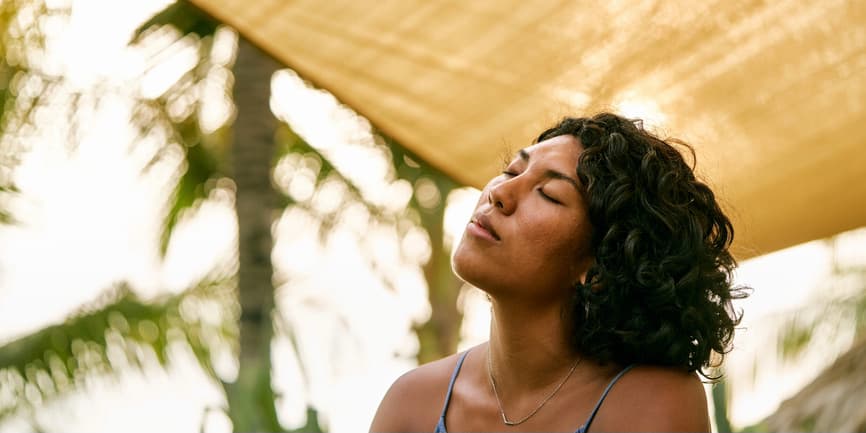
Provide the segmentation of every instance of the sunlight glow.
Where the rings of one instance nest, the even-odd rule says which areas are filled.
[[[444,240],[447,247],[452,250],[456,245],[455,241],[460,239],[465,228],[471,218],[477,202],[480,196],[480,191],[475,188],[467,187],[456,189],[450,193],[447,199],[447,205],[444,218],[445,235]]]
[[[170,48],[174,60],[150,69],[141,81],[132,81],[155,62],[148,50],[125,48],[133,29],[146,17],[168,5],[170,1],[49,0],[50,7],[75,6],[68,28],[61,21],[50,24],[65,29],[50,41],[47,69],[69,74],[68,96],[106,78],[112,93],[98,106],[78,113],[86,119],[77,149],[67,147],[65,114],[50,106],[41,115],[52,128],[37,128],[33,142],[13,174],[21,192],[9,205],[22,224],[0,227],[0,334],[1,343],[63,318],[117,281],[129,281],[143,298],[179,292],[216,267],[230,274],[236,265],[237,221],[233,208],[234,186],[229,180],[217,184],[203,204],[180,217],[164,259],[157,250],[169,180],[181,162],[181,148],[168,146],[162,161],[143,172],[155,149],[172,140],[163,130],[137,142],[129,123],[132,95],[153,99],[190,66],[195,54],[185,42]],[[280,71],[273,79],[272,107],[277,116],[326,157],[375,206],[367,207],[354,199],[345,184],[331,179],[316,187],[323,163],[317,156],[292,154],[279,161],[272,175],[276,186],[310,208],[291,207],[275,217],[272,253],[280,332],[273,344],[274,386],[281,394],[278,405],[280,419],[291,425],[301,425],[308,403],[321,411],[322,420],[333,433],[365,430],[390,382],[416,365],[417,342],[411,327],[430,317],[431,309],[421,265],[431,257],[430,239],[421,228],[391,223],[413,196],[425,207],[446,200],[445,243],[453,251],[482,192],[463,187],[442,198],[430,178],[414,182],[396,179],[388,149],[374,137],[371,123],[344,107],[331,94],[312,88],[292,71]],[[773,350],[779,316],[823,299],[833,254],[826,243],[815,241],[744,262],[736,274],[736,282],[756,288],[751,297],[736,304],[747,312],[726,365],[734,394],[730,407],[733,424],[743,426],[760,420],[813,377],[849,342],[845,333],[791,366],[780,362]],[[48,430],[89,431],[231,431],[222,391],[203,374],[192,354],[179,347],[169,370],[149,367],[114,378],[90,378],[82,390],[45,404],[33,417]],[[458,301],[465,316],[461,328],[460,351],[488,339],[491,307],[484,293],[465,284]],[[224,86],[232,79],[228,71],[216,70],[201,89],[207,101],[200,116],[204,131],[215,131],[231,119],[233,106]],[[615,108],[629,117],[641,117],[649,128],[661,128],[669,118],[655,101],[632,91],[619,97]],[[842,265],[863,265],[866,228],[839,236],[835,259]],[[232,31],[220,30],[211,56],[218,66],[231,63],[236,41]],[[230,352],[216,353],[217,375],[230,381],[237,374],[238,362]],[[0,425],[0,433],[34,429],[24,414]],[[214,306],[198,305],[181,314],[199,314],[203,320],[217,320]],[[588,94],[563,92],[554,96],[579,106],[590,103]],[[41,83],[20,83],[23,94],[40,93]],[[190,109],[189,101],[179,100],[172,109],[175,117]],[[170,41],[167,29],[152,33],[153,44]],[[0,402],[19,398],[0,387]],[[154,323],[138,325],[152,336]],[[25,397],[36,400],[39,394],[30,388]],[[334,218],[325,222],[315,212]]]
[[[614,105],[616,111],[628,118],[639,119],[643,120],[646,130],[653,130],[663,127],[667,120],[667,116],[661,109],[656,102],[651,99],[643,97],[633,92],[626,92]]]

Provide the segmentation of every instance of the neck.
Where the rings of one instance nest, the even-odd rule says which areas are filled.
[[[517,302],[511,303],[493,299],[492,317],[490,333],[489,352],[493,374],[499,387],[512,395],[537,392],[543,390],[549,390],[551,385],[560,381],[576,362],[579,357],[569,347],[561,312],[561,304],[530,308]]]

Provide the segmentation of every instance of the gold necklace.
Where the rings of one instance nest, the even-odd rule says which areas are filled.
[[[510,426],[516,426],[521,424],[526,421],[538,412],[561,388],[570,377],[581,359],[580,358],[574,363],[569,371],[562,381],[555,387],[553,391],[542,400],[537,407],[524,417],[516,421],[509,420],[506,415],[497,389],[495,379],[492,372],[492,358],[488,345],[487,352],[487,363],[488,375],[495,397],[497,401],[501,417],[504,424]]]

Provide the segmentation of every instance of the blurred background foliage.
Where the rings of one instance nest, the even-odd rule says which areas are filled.
[[[68,318],[0,344],[0,423],[12,416],[27,418],[34,430],[41,430],[36,414],[41,406],[61,395],[86,388],[89,378],[171,364],[179,352],[192,354],[202,370],[224,392],[225,406],[217,408],[230,418],[234,431],[324,431],[317,409],[308,400],[306,423],[289,427],[279,418],[271,366],[273,340],[289,341],[302,375],[307,371],[302,355],[306,349],[297,335],[298,322],[278,303],[279,291],[296,277],[273,262],[274,228],[285,215],[299,211],[310,218],[321,242],[327,242],[333,228],[361,209],[366,226],[355,232],[362,240],[373,227],[389,227],[400,240],[421,233],[428,250],[420,254],[401,251],[404,262],[419,266],[426,283],[430,314],[411,328],[418,340],[416,359],[421,364],[457,351],[463,315],[458,298],[463,288],[450,269],[450,246],[444,225],[449,196],[462,186],[430,166],[390,138],[372,129],[371,151],[387,156],[386,177],[395,190],[409,190],[408,198],[392,206],[368,194],[351,175],[342,171],[329,150],[311,145],[284,120],[274,116],[270,103],[272,77],[283,68],[247,41],[183,0],[170,4],[139,27],[129,45],[146,53],[145,67],[124,86],[98,80],[85,87],[71,85],[65,73],[46,58],[45,41],[69,17],[69,5],[52,6],[40,0],[2,0],[0,12],[0,224],[17,224],[8,199],[18,192],[12,177],[21,155],[38,144],[40,128],[57,128],[70,153],[75,151],[83,128],[106,96],[121,96],[134,102],[130,123],[137,133],[127,145],[130,152],[147,153],[140,175],[164,176],[165,196],[161,228],[152,238],[164,257],[179,224],[194,217],[206,201],[223,197],[237,212],[236,251],[183,291],[143,299],[128,282],[117,282],[94,300],[69,313]],[[826,297],[792,313],[772,317],[765,326],[783,330],[774,337],[779,358],[790,363],[828,338],[849,338],[850,351],[763,422],[745,429],[751,431],[822,431],[834,429],[841,416],[852,429],[866,429],[866,421],[827,403],[839,400],[825,393],[845,393],[866,362],[863,334],[866,319],[866,266],[837,264]],[[723,382],[713,389],[718,431],[734,430],[727,418],[731,385]],[[375,252],[361,256],[385,286],[397,291],[397,281]],[[167,85],[148,85],[154,76],[172,76]],[[229,106],[225,116],[214,115],[214,106]],[[219,367],[221,356],[233,359],[228,369]],[[182,67],[165,71],[180,58]]]
[[[34,127],[30,120],[38,115],[37,111],[40,107],[40,96],[57,85],[61,78],[40,67],[38,59],[44,55],[44,40],[47,23],[53,20],[64,18],[64,11],[48,10],[43,3],[16,1],[5,1],[0,4],[0,50],[2,54],[0,61],[0,148],[0,223],[9,223],[12,217],[4,205],[6,195],[17,190],[12,181],[11,171],[17,163],[18,155],[24,150],[21,144]]]
[[[175,57],[194,53],[193,59],[168,87],[150,91],[110,88],[100,82],[85,90],[63,96],[64,76],[46,71],[39,59],[48,21],[65,17],[69,9],[51,8],[39,1],[3,1],[1,26],[3,59],[0,74],[3,101],[0,193],[15,193],[11,174],[29,131],[47,125],[37,110],[46,105],[63,106],[69,115],[69,149],[75,151],[75,132],[84,103],[97,105],[106,92],[125,92],[135,103],[131,122],[139,133],[135,141],[154,140],[157,144],[141,174],[180,153],[183,157],[172,178],[166,182],[171,191],[165,204],[163,228],[157,237],[161,253],[165,255],[178,222],[192,214],[218,189],[233,195],[238,215],[238,253],[190,288],[177,295],[142,300],[124,282],[107,289],[99,299],[70,314],[65,323],[48,326],[0,346],[0,380],[4,381],[0,419],[21,411],[32,411],[49,399],[80,386],[88,375],[108,374],[154,362],[164,366],[172,361],[171,349],[181,346],[193,353],[204,371],[226,391],[226,411],[236,431],[288,431],[278,418],[274,403],[277,397],[271,386],[270,344],[275,329],[300,353],[292,322],[275,309],[271,227],[280,214],[293,207],[302,209],[317,218],[319,235],[324,240],[352,203],[363,205],[373,223],[394,226],[402,237],[410,230],[423,230],[429,238],[430,256],[424,268],[433,309],[430,319],[416,326],[420,344],[418,359],[426,362],[456,351],[461,318],[456,301],[461,285],[450,272],[449,252],[444,242],[443,220],[448,194],[459,185],[415,157],[392,140],[377,134],[376,148],[391,157],[393,175],[413,186],[415,192],[403,207],[390,210],[365,198],[361,190],[329,161],[328,157],[292,131],[290,126],[274,118],[269,106],[270,82],[279,65],[242,38],[229,55],[213,51],[216,37],[233,38],[235,34],[184,1],[173,3],[140,26],[130,44],[144,48],[150,56],[139,80],[143,82]],[[312,202],[314,194],[297,197],[288,192],[291,178],[274,179],[273,168],[282,164],[286,170],[313,172],[312,189],[339,188],[343,193],[340,205],[323,209]],[[217,95],[235,106],[230,119],[208,124],[202,115],[214,85],[223,91]],[[212,366],[214,350],[230,350],[239,361],[236,379],[222,378]],[[295,427],[300,431],[321,431],[315,408],[309,407],[307,424]],[[205,321],[200,317],[201,303],[209,303],[218,314]],[[14,216],[1,206],[3,222],[14,222]]]
[[[830,275],[816,300],[784,315],[772,318],[776,322],[768,325],[780,330],[776,343],[777,353],[784,363],[794,364],[803,360],[807,354],[827,350],[827,343],[839,341],[849,342],[842,354],[810,383],[784,403],[760,426],[766,427],[766,431],[866,431],[866,415],[862,406],[866,398],[866,380],[862,373],[866,367],[866,291],[866,264],[861,260],[843,260],[840,253],[841,235],[824,240],[832,258]]]

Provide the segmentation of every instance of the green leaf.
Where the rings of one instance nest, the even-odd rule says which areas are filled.
[[[214,281],[208,278],[181,294],[161,297],[151,302],[140,300],[126,284],[120,284],[102,293],[98,299],[81,307],[63,323],[45,327],[0,346],[0,386],[16,396],[13,400],[0,403],[0,420],[24,407],[35,407],[43,401],[80,387],[88,376],[103,374],[114,374],[131,369],[140,368],[150,362],[149,352],[155,356],[160,365],[166,366],[171,360],[170,352],[177,343],[184,343],[190,348],[202,367],[214,380],[218,380],[211,364],[211,352],[215,341],[229,341],[236,336],[231,314],[226,314],[223,323],[214,324],[198,318],[189,312],[193,308],[190,304],[205,299],[220,302],[228,312],[227,301],[232,299],[227,281]]]
[[[186,166],[175,187],[169,210],[164,222],[160,238],[160,253],[164,256],[167,250],[171,235],[183,213],[189,209],[193,208],[211,192],[212,186],[216,184],[216,180],[223,176],[220,167],[219,158],[215,155],[205,146],[199,142],[185,147],[185,162]]]
[[[10,174],[18,163],[18,155],[26,149],[19,136],[25,126],[34,127],[33,111],[44,104],[44,100],[48,99],[59,79],[46,73],[39,64],[31,64],[30,60],[44,55],[45,43],[45,27],[38,24],[45,17],[64,17],[69,15],[69,9],[55,8],[49,9],[43,1],[0,0],[0,194],[8,194],[17,192]],[[9,210],[2,208],[6,205],[4,197],[0,196],[0,225],[15,223],[15,218]],[[21,82],[31,82],[31,90],[24,94],[20,93]],[[39,90],[33,88],[33,84],[42,86]]]
[[[767,433],[770,431],[768,426],[765,421],[761,421],[754,424],[743,428],[738,431],[745,433]]]
[[[718,382],[712,385],[712,400],[717,432],[731,432],[732,430],[728,414],[728,400],[729,396],[728,387],[729,385],[725,379],[720,379]]]
[[[432,207],[427,203],[423,203],[418,200],[417,194],[413,194],[409,202],[409,207],[415,210],[422,219],[422,225],[429,228],[431,224],[441,224],[441,219],[447,204],[447,198],[451,191],[461,186],[460,184],[444,173],[427,163],[408,149],[389,137],[380,135],[389,148],[392,156],[392,162],[399,178],[408,180],[416,189],[420,181],[435,186],[438,191],[439,200]]]
[[[803,323],[797,319],[795,318],[789,321],[785,329],[779,336],[778,348],[779,348],[781,357],[785,359],[790,359],[795,357],[802,353],[812,340],[814,323]]]
[[[213,36],[220,24],[200,9],[196,7],[189,2],[184,0],[179,0],[153,16],[136,29],[130,43],[136,43],[140,41],[143,34],[150,28],[160,26],[171,26],[175,28],[182,34],[194,34],[201,38]]]
[[[278,147],[276,158],[279,159],[289,154],[311,155],[320,161],[321,166],[318,172],[316,182],[317,186],[325,179],[332,177],[344,183],[351,197],[364,204],[373,215],[380,216],[383,214],[381,209],[364,200],[363,195],[358,187],[345,175],[336,167],[332,164],[328,158],[316,148],[311,145],[291,130],[289,126],[283,123],[277,133]]]
[[[296,429],[291,430],[288,432],[293,433],[307,432],[314,433],[323,433],[324,431],[319,423],[318,417],[318,413],[315,408],[308,406],[306,410],[306,421],[304,425]]]

